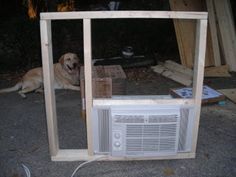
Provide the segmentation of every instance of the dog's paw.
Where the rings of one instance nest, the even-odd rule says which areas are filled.
[[[41,88],[39,88],[35,90],[35,93],[43,93],[45,91]]]
[[[21,97],[25,99],[26,97],[26,95],[20,91],[18,92]]]
[[[80,91],[80,87],[78,86],[71,85],[67,85],[63,87],[65,88],[63,89],[68,89],[78,91]]]

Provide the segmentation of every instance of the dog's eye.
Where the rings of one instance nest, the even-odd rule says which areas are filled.
[[[68,58],[65,60],[69,61],[72,59]]]

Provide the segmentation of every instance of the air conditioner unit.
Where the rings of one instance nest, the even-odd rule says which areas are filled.
[[[179,152],[187,152],[191,150],[191,131],[193,124],[193,120],[191,120],[193,110],[192,108],[176,106],[144,106],[131,105],[127,106],[97,106],[93,107],[93,127],[94,133],[93,139],[94,145],[93,143],[94,154],[108,154],[117,157],[147,157],[175,155]]]

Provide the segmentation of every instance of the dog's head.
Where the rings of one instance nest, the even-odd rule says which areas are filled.
[[[63,55],[62,55],[59,60],[59,62],[62,66],[69,74],[73,74],[78,72],[79,70],[80,62],[79,64],[79,59],[77,55],[73,53],[67,53]]]

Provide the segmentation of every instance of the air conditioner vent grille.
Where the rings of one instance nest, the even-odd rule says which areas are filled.
[[[144,123],[145,120],[143,115],[115,115],[115,123]]]
[[[98,125],[99,123],[98,127],[99,139],[100,139],[99,144],[99,152],[109,152],[109,124],[110,110],[108,109],[98,109]]]
[[[145,154],[146,152],[149,153],[155,152],[156,153],[175,153],[177,149],[177,141],[176,137],[177,133],[177,124],[175,123],[170,123],[168,124],[154,124],[132,125],[126,125],[126,155]]]
[[[169,122],[176,122],[177,120],[177,115],[150,115],[149,118],[149,123],[161,123],[166,122],[164,123]]]
[[[173,137],[171,136],[176,136],[177,131],[176,126],[176,124],[163,124],[162,126],[161,124],[160,132],[160,136],[163,137],[171,137],[169,136]]]
[[[176,141],[175,137],[170,138],[172,137],[168,138],[165,138],[160,140],[160,152],[166,152],[164,151],[170,152],[168,151],[172,152],[170,151],[175,151],[175,145]]]

